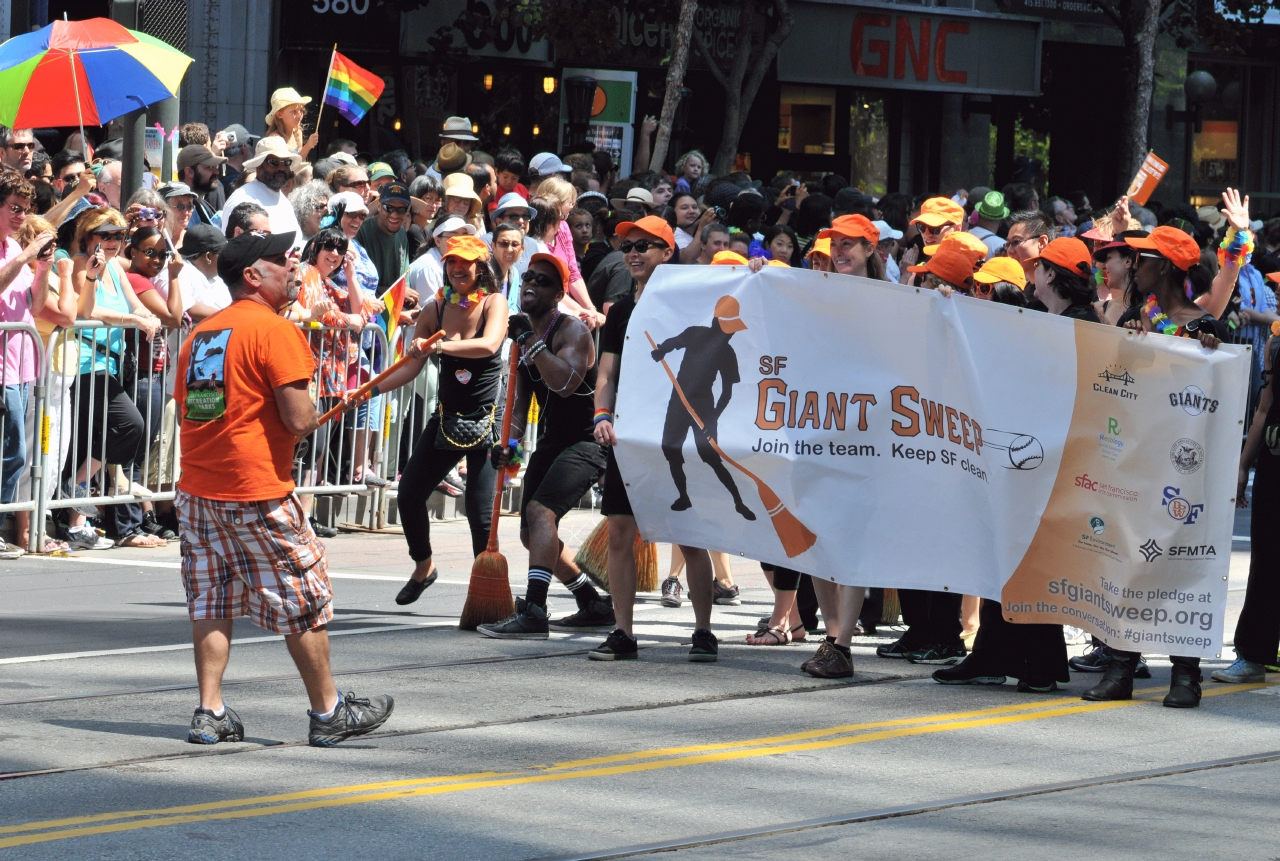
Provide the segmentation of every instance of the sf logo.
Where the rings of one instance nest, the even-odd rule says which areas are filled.
[[[1188,525],[1194,524],[1204,509],[1204,504],[1191,504],[1180,496],[1180,489],[1170,486],[1165,486],[1161,502],[1165,507],[1170,517]]]

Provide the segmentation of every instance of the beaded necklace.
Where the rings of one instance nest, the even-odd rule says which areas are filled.
[[[545,344],[547,336],[551,331],[562,312],[557,308],[548,326],[544,330],[538,341]],[[528,346],[522,346],[522,355],[521,362],[527,365],[526,357],[528,352]]]
[[[436,298],[447,303],[457,305],[464,309],[470,308],[475,304],[484,300],[492,291],[487,287],[478,286],[469,293],[463,294],[456,290],[446,280],[445,284],[437,291]]]

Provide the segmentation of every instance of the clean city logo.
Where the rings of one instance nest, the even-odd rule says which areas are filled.
[[[1121,427],[1118,419],[1110,416],[1107,420],[1107,429],[1105,433],[1100,433],[1098,437],[1098,444],[1103,458],[1112,462],[1117,461],[1126,444],[1120,439]]]
[[[1174,407],[1181,407],[1188,415],[1197,416],[1207,413],[1211,414],[1215,412],[1219,404],[1218,400],[1210,398],[1197,386],[1189,385],[1180,392],[1169,394],[1170,405]]]
[[[1198,471],[1204,463],[1204,447],[1196,441],[1188,438],[1179,438],[1170,449],[1170,460],[1176,470],[1183,475],[1189,475]]]
[[[1138,491],[1113,485],[1106,482],[1091,478],[1087,473],[1075,477],[1075,486],[1079,488],[1113,498],[1129,501],[1137,501],[1139,497]]]
[[[1158,545],[1154,539],[1148,539],[1139,549],[1146,562],[1150,563],[1155,559],[1163,555],[1163,549]]]
[[[1173,486],[1166,486],[1163,491],[1163,496],[1161,503],[1165,508],[1170,517],[1184,524],[1190,525],[1195,523],[1205,507],[1202,503],[1192,504],[1182,497],[1180,489]]]
[[[1135,400],[1139,397],[1136,392],[1128,388],[1137,381],[1126,368],[1113,365],[1106,368],[1096,376],[1103,382],[1097,382],[1092,385],[1094,391],[1122,399]]]

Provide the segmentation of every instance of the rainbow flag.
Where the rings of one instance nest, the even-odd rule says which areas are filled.
[[[403,311],[407,286],[407,272],[385,291],[381,298],[385,307],[379,316],[377,321],[386,333],[388,341],[392,348],[393,360],[397,360],[403,355],[402,344],[397,337],[398,322]]]
[[[335,107],[343,117],[353,124],[358,124],[382,94],[385,84],[382,79],[357,65],[335,50],[333,54],[331,69],[324,96],[324,104]]]

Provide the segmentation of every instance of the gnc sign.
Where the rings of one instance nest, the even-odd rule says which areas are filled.
[[[853,6],[822,2],[798,2],[793,7],[796,25],[778,55],[779,80],[791,82],[842,84],[868,87],[1001,94],[1036,95],[1039,90],[1040,28],[1038,20],[997,14],[959,13],[949,10],[907,11],[895,6]]]

